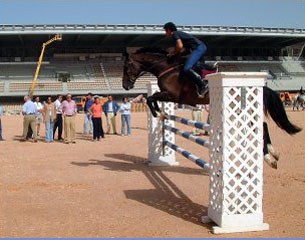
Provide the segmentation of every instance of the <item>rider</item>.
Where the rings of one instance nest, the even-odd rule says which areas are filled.
[[[207,48],[205,44],[197,38],[189,34],[182,31],[177,31],[176,25],[172,22],[168,22],[163,27],[166,33],[166,36],[172,38],[175,43],[175,49],[173,53],[168,54],[168,58],[174,55],[179,54],[182,50],[184,48],[192,51],[185,63],[183,68],[183,72],[184,76],[191,78],[197,86],[199,95],[205,95],[208,86],[207,85],[206,81],[202,81],[202,79],[200,75],[192,69],[195,64],[204,56],[207,51]]]

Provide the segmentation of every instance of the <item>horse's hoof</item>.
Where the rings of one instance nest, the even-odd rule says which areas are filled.
[[[159,112],[159,118],[163,121],[168,119],[168,117],[166,113],[165,112],[161,112],[160,114]]]
[[[272,160],[270,155],[268,154],[267,153],[264,157],[264,161],[271,167],[275,169],[277,169],[277,162]]]
[[[275,150],[271,144],[267,144],[267,148],[269,153],[274,157],[276,161],[278,161],[280,156],[280,153]]]

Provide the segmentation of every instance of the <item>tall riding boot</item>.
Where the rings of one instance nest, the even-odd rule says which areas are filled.
[[[202,80],[201,76],[192,69],[190,69],[187,75],[193,80],[196,85],[198,90],[198,94],[204,96],[208,91],[208,81],[206,80]]]

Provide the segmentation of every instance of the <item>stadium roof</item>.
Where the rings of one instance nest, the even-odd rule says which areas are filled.
[[[0,34],[49,34],[61,33],[64,34],[79,34],[83,33],[90,34],[107,34],[105,33],[115,34],[164,34],[163,25],[95,25],[63,24],[61,25],[58,24],[54,25],[0,25],[1,30]],[[254,36],[284,36],[305,37],[305,29],[285,28],[274,28],[252,27],[239,27],[217,26],[213,26],[186,25],[182,26],[177,26],[178,29],[189,32],[196,35],[231,35]]]
[[[87,43],[102,44],[106,46],[110,46],[116,44],[121,44],[121,46],[138,46],[147,45],[153,43],[163,44],[165,40],[163,25],[145,25],[141,24],[133,25],[121,24],[115,25],[57,24],[55,25],[0,25],[0,44],[6,45],[9,41],[10,44],[15,43],[23,45],[28,41],[34,44],[46,39],[50,38],[50,35],[57,34],[62,34],[66,43]],[[253,46],[261,47],[269,45],[276,47],[283,47],[302,42],[305,42],[305,29],[285,28],[242,27],[191,25],[179,25],[177,29],[188,32],[198,37],[211,45],[236,45],[247,44]]]

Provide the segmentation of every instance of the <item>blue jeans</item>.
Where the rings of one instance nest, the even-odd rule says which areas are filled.
[[[53,135],[54,121],[53,121],[50,119],[46,121],[45,124],[45,134],[46,142],[53,142],[54,140]]]
[[[184,73],[188,72],[199,60],[203,57],[207,50],[207,47],[203,44],[202,44],[198,46],[197,47],[191,54],[186,61],[186,62],[183,69]]]
[[[85,113],[84,126],[84,133],[87,134],[88,134],[88,123],[90,126],[90,133],[93,133],[93,126],[92,117],[89,113]]]
[[[130,125],[130,121],[131,117],[130,114],[122,114],[121,117],[122,125],[121,129],[121,133],[122,135],[125,134],[125,123],[127,126],[127,134],[129,135],[131,134]]]

